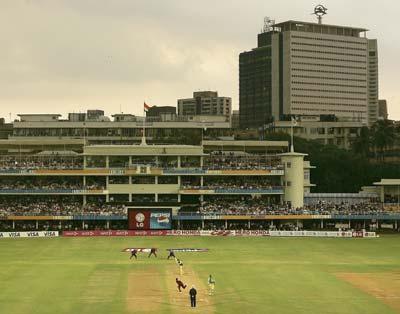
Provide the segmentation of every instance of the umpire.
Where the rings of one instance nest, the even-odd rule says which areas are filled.
[[[197,291],[193,285],[189,292],[190,295],[191,307],[196,307],[196,299]]]

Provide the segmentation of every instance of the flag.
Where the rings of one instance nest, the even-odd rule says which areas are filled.
[[[144,111],[148,112],[147,111],[152,107],[148,105],[147,105],[144,101]]]
[[[294,117],[291,118],[292,126],[297,126],[297,119]]]

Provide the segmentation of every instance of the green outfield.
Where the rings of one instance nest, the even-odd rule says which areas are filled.
[[[212,313],[297,313],[338,313],[345,314],[400,313],[400,236],[384,236],[377,239],[268,238],[176,237],[67,238],[31,239],[0,239],[0,313],[20,314],[33,313]],[[198,309],[191,310],[187,292],[177,293],[174,281],[179,272],[174,260],[167,261],[165,249],[170,247],[210,248],[209,253],[182,253],[177,255],[184,261],[184,274],[181,279],[189,285],[195,284],[199,292]],[[149,258],[140,252],[138,260],[129,260],[129,254],[120,252],[124,247],[154,247],[159,248],[159,258]],[[210,273],[214,275],[216,282],[215,294],[209,297],[207,293],[207,277]]]

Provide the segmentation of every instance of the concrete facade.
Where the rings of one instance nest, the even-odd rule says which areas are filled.
[[[326,29],[317,24],[291,21],[275,25],[280,29],[280,33],[272,36],[281,36],[281,57],[283,61],[283,67],[280,73],[283,77],[283,95],[282,104],[273,103],[273,107],[280,105],[279,115],[334,115],[343,120],[352,121],[360,121],[367,124],[368,120],[368,90],[367,81],[368,39],[359,35],[364,29],[346,28],[352,31],[347,35],[338,35],[343,27],[323,25]]]
[[[29,172],[29,176],[73,176],[81,180],[84,187],[89,176],[105,185],[97,190],[83,189],[79,191],[85,205],[88,196],[96,195],[107,202],[117,201],[124,202],[151,202],[155,208],[162,198],[171,200],[177,208],[182,205],[181,198],[203,201],[204,197],[215,196],[237,196],[264,197],[269,204],[281,204],[287,201],[295,207],[302,207],[304,193],[311,185],[305,170],[311,168],[308,162],[304,161],[304,154],[286,153],[288,145],[286,141],[205,141],[203,146],[185,145],[97,145],[81,146],[84,152],[71,155],[78,163],[74,169],[52,169],[45,173],[36,170]],[[67,157],[67,151],[51,154],[50,148],[46,147],[48,156],[37,151],[44,146],[39,141],[35,143],[28,143],[30,149],[20,153],[10,152],[1,155],[0,162],[8,162],[15,159],[16,162],[31,162],[39,157],[43,160],[47,158],[58,159]],[[17,180],[28,173],[17,169],[0,172],[0,176],[13,176]],[[240,187],[236,184],[244,177],[260,183],[259,187]],[[12,140],[2,140],[0,150],[5,146],[4,152],[10,147]],[[17,195],[25,191],[3,191],[2,195]],[[31,195],[45,195],[46,193],[34,190],[27,193]],[[52,195],[73,193],[63,190]],[[69,143],[71,147],[83,143]],[[37,149],[31,150],[36,143]],[[54,142],[48,145],[59,145]]]
[[[378,53],[377,40],[368,40],[368,125],[372,125],[378,120],[379,116],[379,90],[378,59]]]
[[[284,194],[284,201],[290,203],[292,207],[297,208],[303,207],[304,203],[304,157],[308,155],[299,153],[290,152],[285,154],[281,154],[281,159],[285,169],[285,172],[283,180]]]
[[[256,128],[269,122],[262,122],[270,120],[277,121],[288,115],[334,115],[341,121],[356,121],[370,126],[377,118],[378,76],[378,64],[377,41],[366,38],[366,29],[342,26],[320,24],[296,21],[288,21],[281,23],[275,24],[269,31],[259,34],[258,47],[248,52],[240,53],[240,78],[239,103],[241,127]],[[248,80],[257,79],[263,81],[264,97],[260,98],[261,92],[257,88],[257,84],[249,84]],[[248,63],[252,60],[265,59],[264,63],[256,67]],[[256,115],[252,114],[256,110]]]
[[[211,91],[204,91],[200,92],[193,92],[193,98],[182,99],[178,99],[177,103],[178,107],[178,115],[181,116],[212,115],[220,116],[230,116],[232,107],[232,101],[230,97],[220,97],[217,92]]]
[[[352,142],[357,136],[363,124],[361,122],[325,121],[302,121],[300,116],[300,119],[293,128],[294,137],[295,136],[309,140],[316,140],[322,144],[327,145],[335,145],[344,149],[350,149]],[[292,121],[278,121],[266,126],[266,131],[279,132],[290,134],[292,125]]]
[[[58,118],[62,115],[20,115],[21,121],[13,121],[12,133],[9,138],[15,140],[21,140],[34,139],[38,140],[55,139],[61,140],[68,139],[85,139],[88,144],[133,144],[141,140],[144,121],[144,117],[139,117],[129,114],[117,114],[112,116],[115,121],[111,121],[107,116],[97,120],[84,120],[78,121],[74,116],[72,120],[63,120]],[[149,140],[157,139],[162,142],[165,139],[177,139],[185,133],[189,137],[193,137],[193,133],[200,137],[202,135],[213,134],[213,137],[224,136],[231,133],[230,117],[220,116],[199,116],[189,117],[185,116],[181,117],[174,116],[169,119],[165,117],[147,117],[145,122],[146,136]]]
[[[387,101],[384,99],[380,100],[379,99],[378,106],[378,119],[384,119],[382,120],[388,119]]]

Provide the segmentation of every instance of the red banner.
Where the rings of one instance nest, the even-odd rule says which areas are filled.
[[[70,237],[85,237],[108,236],[238,236],[271,237],[275,236],[280,237],[321,237],[350,238],[359,238],[364,237],[373,238],[377,237],[376,232],[366,232],[358,231],[354,232],[348,231],[344,232],[320,231],[279,231],[257,230],[199,230],[123,230],[94,230],[92,231],[64,231],[61,236]]]
[[[166,230],[154,231],[150,231],[146,230],[142,231],[132,230],[94,230],[92,231],[63,231],[62,236],[69,237],[84,237],[107,236],[163,236],[167,235],[167,231]]]

